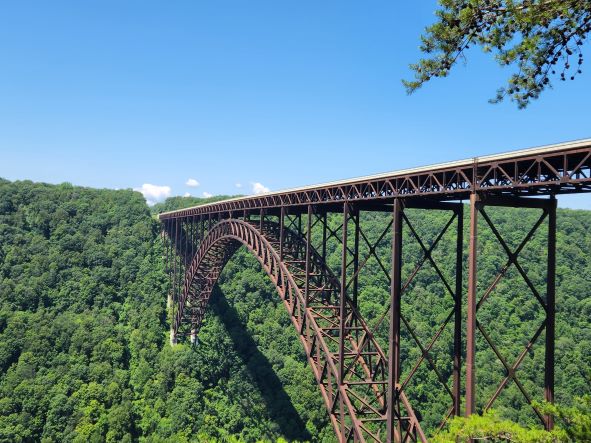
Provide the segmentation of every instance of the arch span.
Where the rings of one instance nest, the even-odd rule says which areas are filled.
[[[387,357],[361,317],[352,300],[346,297],[341,301],[339,281],[325,264],[319,254],[297,233],[288,229],[283,230],[283,241],[279,242],[280,228],[278,224],[269,222],[255,224],[240,219],[226,219],[215,224],[202,239],[186,270],[183,291],[176,302],[171,339],[176,342],[177,337],[189,337],[194,343],[204,317],[212,290],[224,266],[241,245],[245,245],[258,260],[275,286],[301,341],[339,441],[382,441],[386,434],[387,412],[388,380]],[[404,392],[393,386],[395,427],[396,441],[425,441],[425,437]],[[279,243],[284,246],[277,251]]]

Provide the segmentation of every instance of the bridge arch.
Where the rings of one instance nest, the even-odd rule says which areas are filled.
[[[396,418],[397,441],[425,441],[425,437],[404,392],[395,387],[394,411],[388,411],[388,360],[351,300],[346,297],[341,301],[339,281],[324,262],[321,256],[301,235],[290,229],[282,229],[276,222],[252,223],[246,220],[229,218],[218,222],[210,228],[200,242],[195,254],[187,263],[182,290],[174,305],[171,341],[175,343],[179,336],[187,336],[194,343],[203,320],[212,291],[225,265],[238,249],[243,245],[255,256],[276,288],[300,339],[339,441],[382,441],[387,432],[386,425],[389,412]],[[309,254],[308,269],[302,267],[304,253]]]

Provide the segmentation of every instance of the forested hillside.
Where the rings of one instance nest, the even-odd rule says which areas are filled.
[[[164,274],[158,225],[140,193],[129,191],[98,190],[71,186],[1,181],[0,194],[0,442],[35,441],[187,441],[194,438],[205,441],[232,436],[250,441],[260,438],[310,439],[321,434],[326,425],[325,414],[307,368],[302,364],[300,348],[286,322],[272,287],[257,268],[256,261],[242,253],[231,263],[233,278],[220,286],[229,296],[213,298],[212,314],[201,335],[202,346],[195,350],[181,346],[169,348],[166,315],[167,278]],[[202,201],[185,199],[185,205]]]
[[[334,437],[322,401],[284,308],[256,260],[241,249],[227,266],[214,295],[198,347],[169,346],[166,307],[167,285],[157,222],[140,193],[31,183],[0,181],[0,441],[111,441],[178,442],[235,438],[249,441],[274,439],[332,441]],[[591,213],[561,209],[558,218],[558,251],[557,400],[566,405],[591,392],[591,298],[587,292],[591,278]],[[480,313],[511,363],[540,324],[542,313],[512,270]],[[450,306],[431,269],[425,268],[405,296],[403,311],[421,338],[427,341]],[[427,429],[432,430],[449,401],[423,365],[408,388],[413,405],[422,404],[420,413]],[[371,259],[360,281],[360,307],[368,320],[376,320],[387,303],[388,291],[376,260]],[[511,244],[517,244],[537,217],[532,211],[491,210],[491,215]],[[478,345],[480,397],[490,395],[503,373],[491,352],[480,339]],[[490,280],[506,259],[490,232],[482,229],[481,285]],[[496,407],[503,416],[526,424],[536,422],[512,383]],[[543,236],[538,235],[524,251],[523,263],[535,284],[544,284]],[[534,347],[517,374],[541,400],[540,364],[543,360],[543,347]],[[443,214],[409,214],[420,231],[431,240],[446,220]],[[446,269],[451,269],[454,236],[452,232],[443,238],[433,257]],[[404,275],[409,275],[421,251],[406,229]],[[447,328],[434,352],[445,376],[452,372],[445,357],[452,336]],[[382,215],[366,214],[364,228],[374,240],[387,225]],[[154,212],[202,203],[199,199],[174,198],[154,208]],[[404,331],[403,358],[416,357],[418,350],[410,345],[410,336]],[[388,262],[388,234],[378,247],[378,255]],[[338,251],[333,247],[329,252],[330,265],[338,269]]]

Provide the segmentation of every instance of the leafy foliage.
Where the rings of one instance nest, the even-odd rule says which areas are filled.
[[[508,85],[499,89],[493,102],[499,102],[508,96],[521,108],[525,107],[545,89],[551,86],[551,77],[558,77],[561,81],[572,80],[582,72],[583,56],[582,48],[591,28],[591,3],[586,0],[440,0],[441,7],[437,12],[438,21],[427,28],[422,38],[421,50],[430,56],[410,66],[416,75],[413,81],[402,81],[410,94],[434,77],[446,77],[458,60],[464,59],[466,50],[473,46],[480,46],[484,52],[494,53],[496,59],[501,66],[515,66],[515,70],[508,80]]]
[[[591,397],[575,398],[575,405],[567,407],[549,404],[538,404],[541,410],[554,416],[557,421],[557,427],[550,432],[539,429],[523,427],[514,422],[502,419],[493,409],[482,415],[473,415],[467,418],[457,417],[452,420],[445,431],[434,436],[433,443],[447,443],[466,442],[471,439],[495,442],[538,443],[579,442],[591,442]]]
[[[164,272],[158,224],[140,195],[131,191],[92,190],[64,184],[58,186],[0,180],[0,441],[14,442],[37,441],[130,441],[155,442],[291,440],[334,441],[334,435],[300,343],[278,296],[256,259],[241,249],[226,266],[213,296],[197,348],[181,345],[171,348],[167,342],[166,299],[168,279]],[[583,414],[573,422],[571,413],[556,412],[558,422],[573,432],[571,439],[581,441],[579,430],[589,429],[585,411],[573,398],[590,393],[591,335],[588,325],[591,306],[584,290],[591,276],[591,216],[585,211],[564,211],[559,214],[558,252],[557,399],[566,408],[577,407]],[[541,316],[517,275],[510,275],[480,313],[508,356],[518,355]],[[421,340],[429,340],[451,305],[432,268],[424,268],[404,296],[403,312]],[[450,401],[426,364],[420,365],[407,391],[429,433],[435,430]],[[374,325],[388,303],[387,280],[378,260],[372,255],[359,278],[359,304],[364,316]],[[537,423],[516,387],[510,384],[496,406],[499,421],[510,419],[532,427]],[[481,402],[493,392],[503,373],[489,348],[478,341],[478,383]],[[510,243],[520,240],[537,215],[529,211],[501,210],[490,213]],[[481,229],[481,282],[489,281],[503,263],[492,233]],[[519,371],[520,380],[540,398],[539,369],[544,354],[534,345]],[[544,264],[538,258],[545,245],[541,235],[525,250],[523,264],[536,284],[544,284]],[[430,242],[447,219],[440,213],[408,213],[419,232]],[[449,355],[453,332],[447,327],[431,353],[447,380],[452,370]],[[453,267],[455,235],[445,235],[432,255],[447,275]],[[387,224],[386,214],[364,213],[363,228],[371,242],[377,240]],[[403,275],[408,276],[420,257],[420,248],[405,229]],[[420,354],[407,330],[403,330],[403,375]],[[178,198],[156,207],[155,212],[201,203],[190,198]],[[329,264],[338,274],[340,263],[338,242],[330,242],[327,251]],[[376,249],[377,256],[388,267],[390,234],[386,234]],[[384,348],[388,329],[385,323],[378,328]],[[328,220],[335,231],[339,225],[338,216]],[[362,255],[370,248],[362,241]]]
[[[494,411],[490,411],[482,416],[478,415],[473,415],[467,418],[459,417],[453,419],[446,431],[433,437],[433,443],[445,443],[468,442],[470,439],[496,442],[539,443],[555,443],[561,441],[567,441],[562,438],[562,432],[558,431],[550,432],[538,429],[526,428],[508,420],[503,420]]]
[[[591,442],[591,396],[585,395],[585,396],[576,398],[572,406],[553,405],[548,403],[541,405],[541,409],[546,413],[552,414],[561,430],[561,438],[566,441],[585,442]]]

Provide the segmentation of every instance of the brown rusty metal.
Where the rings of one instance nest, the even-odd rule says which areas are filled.
[[[339,316],[338,320],[339,332],[338,367],[338,380],[340,391],[344,390],[345,384],[345,361],[344,357],[346,340],[347,328],[346,322],[347,322],[346,302],[347,290],[347,256],[348,234],[349,207],[348,203],[343,203],[342,249],[340,291]],[[345,399],[342,393],[339,397],[339,407],[341,417],[344,417],[344,409]],[[344,419],[340,420],[341,430],[341,436],[347,436],[345,426],[346,424]]]
[[[454,309],[454,340],[453,373],[453,413],[456,417],[461,415],[461,390],[462,334],[462,293],[463,281],[462,277],[463,263],[463,204],[460,204],[457,209],[456,252],[455,290]]]
[[[555,305],[556,277],[556,212],[557,202],[555,196],[551,196],[550,202],[548,206],[548,244],[547,269],[546,322],[545,363],[545,400],[550,403],[554,403],[554,377],[555,355],[555,315],[556,309]],[[544,419],[546,429],[550,430],[554,427],[553,417],[547,414]]]
[[[478,214],[479,197],[475,193],[470,196],[470,228],[468,258],[468,282],[467,305],[466,348],[466,408],[465,413],[467,417],[475,412],[475,342],[476,320],[477,275],[477,236]]]
[[[310,295],[310,257],[312,245],[311,241],[312,225],[312,205],[308,205],[307,214],[306,244],[305,263],[305,287],[304,291],[305,297],[305,306],[307,309]]]
[[[400,436],[401,430],[396,416],[400,382],[400,336],[401,276],[402,242],[402,202],[398,199],[394,200],[392,219],[393,217],[392,230],[392,272],[390,282],[390,312],[389,335],[389,343],[390,349],[388,355],[389,356],[388,365],[389,370],[388,377],[388,400],[387,411],[388,415],[387,430],[387,441],[400,440]]]
[[[461,414],[462,374],[462,332],[466,337],[465,415],[475,413],[478,404],[488,410],[509,383],[514,382],[529,404],[533,400],[515,373],[545,331],[545,360],[544,399],[554,401],[556,221],[556,194],[591,191],[591,140],[541,149],[473,159],[465,161],[232,200],[161,214],[164,248],[170,280],[171,344],[183,339],[195,343],[205,315],[211,292],[226,262],[242,244],[254,254],[274,283],[299,335],[339,441],[427,441],[407,396],[409,383],[420,366],[426,364],[449,395],[452,403],[442,420],[441,427],[451,415]],[[515,361],[509,362],[478,319],[478,310],[493,292],[510,267],[514,267],[547,314]],[[453,308],[428,341],[423,343],[399,308],[423,264],[430,263],[447,295],[453,297]],[[382,316],[370,326],[358,312],[359,278],[374,258],[391,288],[390,302]],[[510,248],[485,211],[487,205],[540,209],[543,213],[515,251]],[[489,227],[507,255],[507,262],[489,285],[477,294],[478,218]],[[481,335],[507,373],[492,396],[482,403],[476,403],[475,352],[476,333]],[[519,262],[519,254],[545,220],[548,224],[546,294],[540,293]],[[425,243],[404,211],[409,208],[453,211],[452,217],[433,241]],[[456,226],[455,281],[449,283],[431,253],[455,221]],[[466,320],[462,319],[463,204],[448,202],[470,198],[470,215]],[[453,363],[450,380],[438,368],[431,351],[447,325],[453,325],[453,348],[449,357]],[[424,254],[403,283],[401,279],[403,224]],[[361,224],[362,211],[377,211],[393,215],[391,220],[375,241],[370,241]],[[404,327],[421,355],[415,362],[405,361],[405,378],[401,381],[400,328]],[[391,268],[381,261],[376,249],[388,233],[392,232]],[[379,326],[389,317],[389,353],[384,353],[375,338]],[[326,266],[327,252],[336,246],[342,257],[338,277]],[[547,429],[553,428],[552,418],[534,410]],[[551,195],[550,200],[525,197]],[[333,217],[341,217],[335,227]]]

